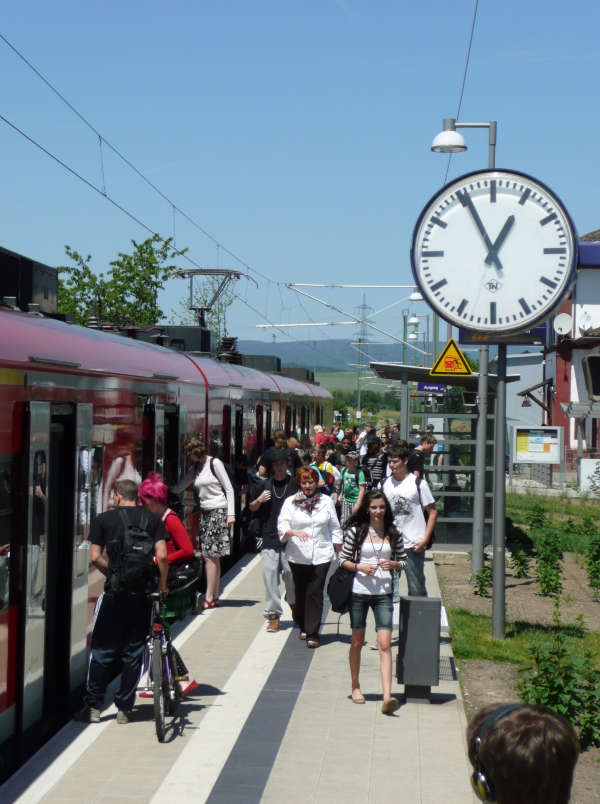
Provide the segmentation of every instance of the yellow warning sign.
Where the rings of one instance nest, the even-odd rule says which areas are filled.
[[[451,337],[429,372],[430,376],[472,376],[472,371],[465,357],[454,340]]]

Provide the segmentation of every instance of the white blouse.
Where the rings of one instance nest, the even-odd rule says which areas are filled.
[[[284,501],[278,520],[278,532],[280,541],[286,542],[286,557],[292,563],[317,565],[329,562],[335,557],[333,544],[343,544],[343,535],[333,502],[329,496],[320,493],[320,498],[310,514],[300,506],[294,504],[295,494]],[[298,530],[305,531],[310,537],[304,541],[294,536],[286,541],[285,535],[288,530]]]
[[[235,498],[233,489],[225,468],[220,459],[207,456],[201,471],[197,474],[194,480],[194,485],[198,494],[200,505],[203,510],[226,509],[227,516],[235,516]],[[214,474],[211,468],[211,459],[213,463]]]

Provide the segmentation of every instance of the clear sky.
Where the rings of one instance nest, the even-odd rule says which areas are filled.
[[[235,0],[92,2],[23,0],[5,5],[0,32],[33,63],[90,122],[176,204],[224,246],[255,270],[259,287],[240,279],[235,291],[263,317],[238,300],[230,310],[230,329],[240,337],[270,340],[273,333],[255,329],[257,323],[337,320],[339,316],[283,287],[285,282],[412,283],[409,256],[412,229],[422,208],[443,183],[448,157],[429,152],[444,117],[456,116],[474,8],[474,0],[404,2],[377,0]],[[597,39],[600,28],[600,4],[586,0],[567,4],[553,0],[480,0],[460,120],[498,122],[497,166],[524,171],[548,184],[567,205],[580,235],[600,226],[597,191],[600,168]],[[55,266],[63,262],[65,244],[93,257],[93,268],[101,270],[134,239],[144,240],[146,232],[0,121],[2,246]],[[103,185],[98,139],[4,43],[0,42],[1,114],[97,186]],[[109,195],[164,237],[174,235],[200,265],[246,269],[181,217],[104,146],[104,184]],[[487,166],[488,144],[486,131],[465,131],[470,151],[452,158],[447,179]],[[362,301],[362,291],[313,291],[349,311]],[[401,336],[403,303],[374,318],[376,325]],[[408,295],[401,290],[365,291],[367,303],[376,310]],[[289,331],[294,338],[348,337],[350,326]],[[170,312],[187,294],[187,283],[173,280],[164,292],[163,307]],[[412,311],[426,313],[423,303]]]

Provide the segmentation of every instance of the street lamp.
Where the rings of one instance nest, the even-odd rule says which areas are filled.
[[[493,547],[493,579],[494,587],[492,621],[492,636],[504,637],[505,598],[504,583],[505,557],[504,553],[505,531],[505,468],[504,464],[506,399],[506,345],[500,344],[498,348],[498,379],[496,396],[495,425],[494,502]],[[472,559],[472,575],[483,568],[483,548],[484,544],[487,414],[489,346],[481,346],[479,352],[479,379],[478,384],[479,414],[477,422],[475,483],[474,490]],[[454,153],[466,151],[468,146],[457,128],[479,128],[488,129],[488,169],[495,169],[497,121],[482,123],[459,122],[454,118],[445,118],[443,122],[443,130],[432,140],[431,151],[442,153]]]

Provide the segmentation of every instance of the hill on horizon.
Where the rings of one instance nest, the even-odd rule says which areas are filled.
[[[255,340],[238,340],[238,348],[241,353],[251,355],[274,355],[280,358],[283,365],[318,370],[341,371],[354,371],[360,354],[350,339],[328,339],[326,340],[313,340],[270,342]],[[384,345],[365,344],[362,350],[370,356],[363,355],[362,364],[367,366],[369,359],[377,361],[402,361],[402,345],[395,343]]]

